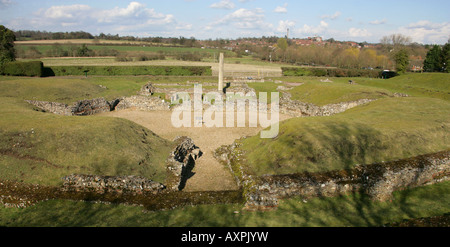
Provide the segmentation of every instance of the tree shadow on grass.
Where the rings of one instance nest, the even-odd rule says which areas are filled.
[[[319,198],[313,199],[315,206],[311,207],[306,203],[299,202],[305,198],[298,198],[292,201],[286,200],[288,209],[287,214],[294,214],[301,224],[319,226],[330,226],[327,224],[337,224],[341,226],[381,226],[387,223],[386,219],[406,216],[410,218],[418,216],[428,209],[420,208],[418,200],[410,189],[398,192],[396,197],[384,202],[376,201],[370,196],[366,194],[364,187],[344,195],[328,198],[319,193]],[[347,125],[342,122],[323,122],[327,131],[319,131],[325,128],[306,128],[308,138],[301,140],[307,147],[319,147],[327,149],[329,156],[321,156],[321,150],[304,150],[308,154],[313,156],[309,158],[309,165],[319,164],[321,170],[330,170],[350,171],[355,168],[356,164],[365,164],[382,159],[391,153],[386,142],[391,140],[381,132],[365,124],[355,124]],[[419,179],[423,169],[418,169],[413,179],[407,183],[412,186],[420,183]],[[329,161],[334,161],[333,167],[324,167]],[[364,183],[365,176],[361,176],[359,183]],[[323,217],[333,219],[328,221],[317,217]],[[292,144],[284,139],[284,145]],[[442,196],[443,192],[435,191]],[[381,171],[384,170],[381,163]]]

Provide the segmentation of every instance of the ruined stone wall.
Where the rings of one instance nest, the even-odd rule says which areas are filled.
[[[125,97],[121,98],[120,101],[115,108],[115,110],[121,110],[130,108],[134,108],[145,111],[158,110],[169,110],[170,108],[170,102],[165,101],[156,97],[143,96],[141,95],[142,96],[137,96]]]
[[[251,176],[245,170],[245,166],[241,164],[242,156],[236,149],[238,145],[224,146],[215,151],[215,157],[227,164],[243,189],[246,202],[247,209],[268,209],[277,207],[278,199],[300,196],[307,198],[325,196],[323,197],[335,196],[355,192],[367,193],[372,199],[382,201],[389,200],[393,192],[402,189],[432,184],[445,181],[450,179],[450,150],[401,160],[365,165],[359,165],[352,169],[317,173],[304,173],[280,175]]]
[[[408,159],[400,160],[390,162],[356,166],[354,169],[319,173],[305,173],[284,175],[268,176],[262,176],[258,178],[255,189],[249,204],[262,205],[270,198],[273,202],[277,199],[286,198],[294,196],[313,197],[323,196],[328,197],[354,192],[363,192],[368,194],[372,199],[382,201],[390,199],[394,191],[401,189],[433,184],[450,179],[450,151],[447,151],[438,153],[420,156]]]
[[[62,191],[79,192],[93,192],[102,194],[103,193],[138,193],[150,192],[155,194],[162,191],[166,188],[163,184],[138,176],[110,176],[88,175],[73,174],[62,178],[64,182],[63,181]]]
[[[44,111],[66,116],[78,116],[91,115],[102,112],[107,112],[113,110],[119,100],[107,101],[103,98],[96,98],[98,99],[86,100],[81,100],[76,102],[71,105],[55,102],[40,101],[30,100],[25,101],[39,108]]]
[[[310,116],[329,116],[340,113],[360,105],[366,104],[375,100],[376,99],[362,99],[354,101],[346,102],[342,102],[335,104],[330,104],[323,106],[318,106],[314,104],[301,102],[291,99],[291,94],[287,92],[283,92],[280,98],[280,113],[287,114],[295,117]]]
[[[162,100],[157,97],[153,97],[141,95],[137,96],[125,97],[110,101],[106,101],[104,98],[100,98],[89,100],[81,100],[76,102],[71,105],[55,102],[27,100],[25,101],[39,108],[43,111],[66,116],[82,116],[91,115],[103,112],[107,112],[115,110],[121,110],[131,108],[147,111],[156,110],[170,110],[170,102]]]
[[[66,104],[55,102],[38,101],[32,100],[26,100],[26,102],[35,106],[46,112],[49,112],[54,113],[60,115],[68,116],[72,116],[72,109]]]

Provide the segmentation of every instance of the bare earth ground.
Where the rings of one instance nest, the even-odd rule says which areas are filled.
[[[188,136],[193,139],[194,143],[202,150],[203,154],[197,161],[195,167],[192,172],[196,174],[188,180],[184,191],[205,191],[234,190],[238,188],[235,181],[228,168],[218,162],[213,156],[214,150],[223,145],[231,145],[235,140],[245,136],[251,136],[256,135],[264,128],[258,127],[251,128],[246,124],[247,127],[223,127],[219,128],[215,127],[188,127],[174,128],[171,122],[172,111],[143,111],[131,109],[124,110],[99,114],[102,116],[109,116],[127,119],[143,126],[149,129],[161,137],[169,140],[173,140],[178,136]],[[279,114],[280,121],[287,119],[290,116]]]

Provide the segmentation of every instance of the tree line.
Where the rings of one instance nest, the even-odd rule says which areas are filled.
[[[180,36],[181,37],[171,37],[167,38],[159,37],[145,37],[141,38],[132,36],[121,36],[117,35],[100,33],[99,35],[93,35],[87,32],[82,31],[70,32],[51,32],[43,31],[23,30],[19,30],[14,32],[17,41],[36,40],[50,40],[73,39],[97,39],[110,40],[135,41],[139,41],[153,43],[158,43],[172,45],[178,45],[190,47],[194,47],[199,46],[197,40],[193,37],[188,38]]]
[[[14,32],[0,25],[1,44],[0,51],[0,63],[12,60],[16,57],[25,58],[38,58],[44,56],[56,57],[75,56],[81,57],[96,56],[122,56],[124,60],[130,59],[128,54],[121,54],[116,50],[106,48],[99,50],[90,50],[86,45],[65,47],[55,44],[44,54],[35,47],[31,46],[27,49],[14,50],[14,41],[21,40],[86,39],[122,40],[131,41],[142,41],[152,43],[162,43],[187,47],[212,47],[222,49],[231,49],[237,56],[250,55],[254,58],[266,61],[287,63],[296,65],[325,66],[353,69],[391,69],[402,73],[414,66],[426,72],[449,72],[448,68],[450,53],[450,41],[443,46],[435,45],[423,45],[411,42],[411,38],[400,34],[395,34],[383,37],[378,44],[367,47],[368,43],[362,43],[349,45],[345,42],[340,42],[330,39],[323,43],[306,46],[297,45],[292,39],[275,37],[247,38],[242,38],[235,40],[222,39],[198,41],[194,37],[188,38],[183,37],[171,38],[156,37],[138,38],[130,36],[123,36],[100,33],[97,37],[82,31],[74,32],[54,32],[21,30]],[[181,54],[175,59],[199,61],[204,54]],[[167,54],[139,54],[138,59],[150,60],[162,58]]]
[[[94,39],[95,37],[91,34],[87,32],[82,31],[70,32],[54,32],[40,31],[24,30],[14,31],[15,36],[18,41],[33,40],[48,40],[69,39]]]

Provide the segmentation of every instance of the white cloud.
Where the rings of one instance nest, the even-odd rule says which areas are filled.
[[[91,10],[91,7],[87,5],[83,5],[78,4],[74,5],[62,6],[53,6],[43,12],[43,16],[46,18],[55,19],[73,19],[83,17],[86,12]]]
[[[129,35],[132,33],[139,33],[143,31],[153,33],[157,32],[159,33],[169,30],[172,32],[175,30],[188,30],[193,27],[188,23],[179,24],[174,15],[161,13],[152,8],[148,8],[145,4],[137,2],[131,2],[125,7],[116,7],[108,9],[99,9],[86,5],[81,4],[54,6],[36,11],[33,15],[27,18],[17,18],[10,20],[8,25],[15,29],[32,29],[54,31],[72,31],[83,30],[94,34],[102,32],[105,33],[121,33],[121,35]]]
[[[320,17],[323,19],[329,19],[334,20],[338,18],[341,14],[342,13],[338,11],[336,12],[332,15],[324,15]]]
[[[369,23],[373,25],[379,25],[386,24],[387,22],[387,20],[385,19],[381,20],[377,20],[371,21]]]
[[[234,9],[236,7],[234,3],[229,0],[222,0],[222,1],[215,3],[214,2],[211,6],[210,4],[210,8],[227,9]]]
[[[176,30],[192,30],[192,24],[181,24],[177,26],[176,25]]]
[[[285,13],[289,12],[287,10],[287,6],[288,4],[286,3],[282,6],[277,6],[274,10],[274,12],[279,13]]]
[[[369,37],[373,35],[366,29],[350,28],[348,32],[348,35],[351,37]]]
[[[121,23],[125,22],[130,25],[133,24],[138,24],[140,25],[144,23],[151,25],[165,24],[173,22],[173,15],[166,15],[161,13],[157,13],[154,9],[147,8],[144,4],[137,2],[132,2],[125,8],[114,7],[113,9],[100,11],[100,13],[96,13],[95,18],[101,23]]]
[[[297,32],[305,34],[318,35],[326,31],[329,25],[328,23],[322,20],[318,26],[310,26],[306,24],[301,28],[297,29]]]
[[[398,32],[403,34],[412,38],[414,42],[417,42],[427,44],[445,44],[450,37],[450,22],[436,23],[430,22],[432,21],[423,20],[415,23],[411,23],[407,26],[398,28]]]
[[[245,29],[260,29],[270,27],[271,25],[264,22],[264,15],[262,9],[258,8],[251,10],[242,8],[237,10],[232,13],[225,16],[217,21],[214,22],[207,26],[208,29],[210,29],[214,26],[225,25],[231,25],[236,28]]]
[[[277,29],[278,32],[282,32],[282,33],[286,32],[288,28],[290,29],[294,27],[295,26],[295,22],[294,21],[284,20],[286,21],[280,20]]]

